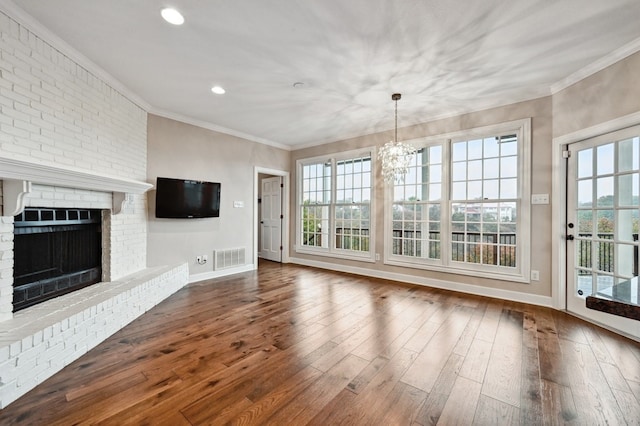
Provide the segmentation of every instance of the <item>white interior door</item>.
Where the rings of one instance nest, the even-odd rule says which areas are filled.
[[[282,262],[282,177],[272,177],[261,180],[261,194],[262,194],[260,227],[261,229],[261,246],[260,250],[262,258],[278,262]]]
[[[567,202],[567,310],[640,338],[640,322],[586,308],[585,299],[590,295],[639,305],[640,290],[638,286],[638,228],[640,213],[640,127],[635,127],[569,145],[570,155],[568,163]]]

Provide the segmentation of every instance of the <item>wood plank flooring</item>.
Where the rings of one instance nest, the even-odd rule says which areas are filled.
[[[189,285],[0,412],[0,424],[57,425],[88,424],[121,425],[286,424],[423,425],[640,424],[640,344],[555,310],[298,266],[261,262],[257,271]]]

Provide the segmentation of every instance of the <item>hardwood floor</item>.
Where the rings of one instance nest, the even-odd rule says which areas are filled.
[[[496,425],[501,424],[640,424],[640,344],[551,309],[291,265],[261,262],[258,271],[189,285],[0,412],[0,424],[59,425],[84,424],[124,425],[269,424],[445,425],[454,424]]]

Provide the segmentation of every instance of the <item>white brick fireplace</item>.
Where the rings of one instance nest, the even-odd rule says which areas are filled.
[[[0,161],[1,201],[0,224],[0,408],[4,407],[52,375],[187,283],[187,264],[153,268],[146,268],[147,223],[146,190],[152,185],[146,184],[147,138],[147,113],[143,103],[94,65],[28,17],[2,3],[0,7]],[[103,282],[25,309],[13,314],[13,216],[22,206],[95,208],[103,210]]]
[[[0,408],[4,407],[67,365],[186,284],[188,280],[187,264],[171,267],[147,268],[115,277],[114,271],[129,271],[136,258],[130,258],[130,250],[145,250],[136,246],[136,231],[135,222],[120,229],[114,224],[127,221],[124,216],[134,217],[146,211],[144,192],[151,185],[126,179],[118,179],[74,170],[70,179],[69,169],[38,165],[0,158],[1,195],[4,212],[0,219],[0,342]],[[23,205],[58,208],[89,208],[103,210],[103,282],[22,310],[12,314],[13,217],[5,214],[18,212]],[[20,170],[19,175],[32,180],[14,180],[10,170]],[[51,185],[60,182],[62,175],[66,186]],[[131,192],[113,191],[125,187]],[[131,236],[133,247],[129,247],[127,241]],[[87,186],[97,187],[88,191]]]
[[[0,258],[5,260],[1,265],[10,270],[13,257],[13,216],[21,212],[24,207],[74,208],[103,209],[102,273],[103,281],[110,281],[140,269],[139,258],[144,258],[145,244],[140,244],[139,234],[145,230],[136,228],[144,225],[146,206],[144,193],[153,185],[138,181],[89,172],[77,168],[53,166],[0,157],[0,177],[2,181],[3,209],[2,218],[3,240],[0,246]],[[12,319],[12,276],[3,277],[0,273],[0,321]],[[126,227],[120,230],[118,216],[127,216]]]

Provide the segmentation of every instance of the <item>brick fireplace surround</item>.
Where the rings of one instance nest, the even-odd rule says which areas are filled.
[[[13,216],[0,216],[0,409],[4,407],[76,359],[158,303],[185,285],[188,280],[188,266],[147,268],[119,279],[112,279],[111,274],[118,257],[114,255],[111,242],[120,238],[126,238],[127,231],[121,231],[119,236],[113,228],[117,209],[120,215],[135,214],[136,208],[145,208],[143,195],[118,196],[119,192],[98,191],[75,188],[40,185],[32,185],[31,191],[24,196],[26,206],[84,208],[103,209],[103,265],[103,281],[99,283],[12,314]],[[1,191],[4,212],[15,203],[7,199],[6,191]],[[16,164],[0,158],[0,174],[7,174],[7,166]],[[32,166],[18,162],[27,171],[16,174],[27,175]],[[114,205],[114,198],[127,200],[121,205]],[[57,169],[49,167],[46,173],[56,175]],[[87,185],[87,181],[81,180],[76,185]],[[10,180],[5,179],[2,184],[3,189]],[[146,184],[140,183],[139,187],[145,188]],[[85,178],[92,176],[80,173]],[[108,186],[110,182],[102,183]]]
[[[131,321],[188,283],[187,264],[146,268],[147,226],[146,191],[151,185],[147,184],[147,107],[115,82],[70,47],[19,11],[2,4],[0,8],[0,207],[0,374],[0,409],[4,407],[78,358]],[[13,216],[20,204],[36,207],[87,208],[101,209],[103,213],[102,244],[103,282],[25,309],[13,314]]]

